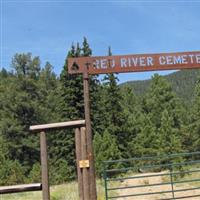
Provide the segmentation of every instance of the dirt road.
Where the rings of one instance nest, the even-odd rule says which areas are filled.
[[[155,186],[151,187],[147,185],[167,182],[166,177],[162,176],[155,176],[157,177],[152,177],[135,179],[125,180],[122,184],[121,186],[130,186],[145,185],[148,187],[136,188],[130,188],[121,190],[117,193],[121,196],[122,195],[127,195],[145,193],[151,193],[165,191],[171,191],[173,186],[169,185],[168,185]],[[135,197],[121,198],[119,199],[123,200],[130,200],[128,199],[135,200],[154,200],[172,198],[172,193],[170,192],[165,194],[147,195]],[[200,195],[200,190],[200,189],[197,190],[177,192],[176,191],[175,197],[192,196],[196,195]],[[174,190],[178,190],[197,187],[197,186],[186,184],[176,184],[178,185],[174,185]],[[162,172],[160,173],[147,173],[141,174],[141,176],[159,174],[167,173],[166,172]],[[195,200],[200,199],[200,196],[198,197],[191,197],[185,198],[183,199],[191,200]]]

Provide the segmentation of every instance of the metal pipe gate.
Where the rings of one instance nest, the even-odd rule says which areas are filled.
[[[200,199],[200,152],[193,152],[191,153],[183,153],[150,157],[135,158],[119,160],[105,161],[104,164],[104,172],[105,194],[105,200],[114,199],[129,199],[133,200],[154,199],[161,200],[184,199],[189,199],[194,200]]]

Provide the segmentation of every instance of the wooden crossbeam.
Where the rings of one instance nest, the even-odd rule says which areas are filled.
[[[1,186],[0,189],[0,194],[16,193],[23,192],[34,191],[38,191],[42,190],[42,184],[40,183],[36,183],[32,184],[27,184],[19,185],[5,186]]]
[[[63,122],[55,123],[48,124],[36,125],[30,126],[30,131],[42,131],[56,129],[69,128],[75,128],[85,126],[85,120],[76,120],[74,121]]]

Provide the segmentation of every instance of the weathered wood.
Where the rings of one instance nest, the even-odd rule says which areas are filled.
[[[82,174],[81,169],[79,166],[79,162],[81,159],[81,133],[79,128],[76,128],[75,131],[75,138],[76,154],[76,159],[77,169],[78,181],[79,197],[80,200],[84,200],[83,187],[83,178]]]
[[[47,150],[46,133],[44,132],[40,132],[40,141],[41,155],[41,159],[42,175],[42,186],[43,200],[50,200],[49,182],[48,173],[48,165]]]
[[[0,187],[0,194],[16,193],[23,192],[35,191],[39,191],[42,190],[42,184],[40,183],[35,183],[33,184],[24,184],[20,185],[4,186]]]
[[[86,134],[87,152],[87,156],[90,163],[89,172],[89,176],[90,194],[90,199],[88,200],[97,200],[96,183],[95,172],[94,159],[92,141],[92,132],[91,128],[90,109],[90,105],[89,86],[89,78],[87,66],[85,66],[85,69],[83,75],[84,94],[84,108],[85,112],[86,130]]]
[[[83,178],[83,186],[84,200],[92,200],[90,196],[90,192],[89,179],[89,172],[88,168],[82,168]],[[87,151],[86,138],[86,134],[85,127],[82,127],[81,130],[81,156],[82,160],[88,159],[87,158]]]
[[[36,125],[30,126],[30,131],[42,131],[54,129],[70,128],[82,127],[80,126],[85,126],[85,120],[77,120],[75,121],[61,122],[57,123],[45,124],[40,125]]]

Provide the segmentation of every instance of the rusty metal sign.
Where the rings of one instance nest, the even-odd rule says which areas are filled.
[[[138,54],[130,55],[108,56],[90,57],[68,58],[68,67],[69,73],[74,74],[83,73],[86,69],[89,74],[97,74],[114,73],[137,72],[151,71],[160,70],[168,70],[187,69],[191,69],[200,68],[200,51],[195,51],[191,52],[170,53],[148,54]]]
[[[80,160],[79,163],[79,167],[82,168],[89,168],[89,160]]]

